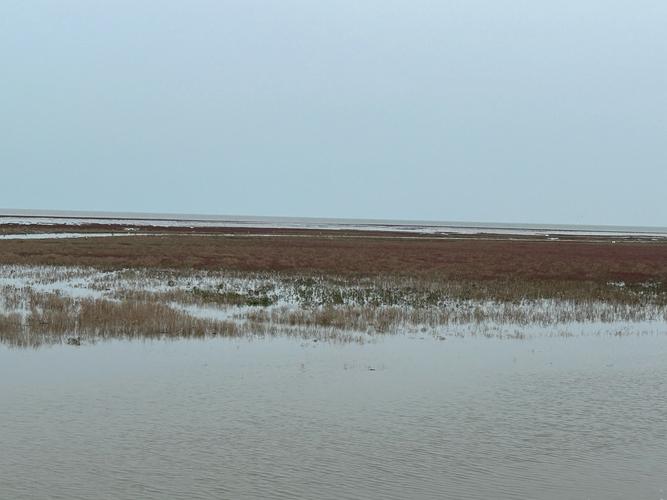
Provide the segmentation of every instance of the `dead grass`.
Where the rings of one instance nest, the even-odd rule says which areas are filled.
[[[4,343],[11,343],[12,339],[17,339],[21,334],[23,329],[22,318],[20,314],[16,313],[12,313],[8,314],[0,314],[0,340]]]
[[[447,307],[417,308],[391,306],[387,307],[329,306],[309,308],[292,308],[286,307],[252,311],[242,316],[255,322],[281,325],[331,328],[371,333],[395,333],[403,331],[413,331],[425,327],[432,330],[439,330],[458,325],[495,326],[513,326],[525,328],[533,325],[545,327],[568,324],[658,321],[667,319],[666,310],[657,308],[638,308],[619,305],[613,306],[597,303],[576,304],[555,302],[543,304],[527,303],[520,304],[474,303],[463,303],[453,304]]]
[[[234,323],[196,318],[157,302],[124,301],[119,302],[102,299],[76,299],[52,293],[40,293],[30,292],[30,310],[23,325],[32,332],[39,334],[65,335],[95,337],[132,337],[136,336],[147,337],[173,336],[186,337],[212,335],[239,335],[238,326]]]
[[[93,342],[101,339],[120,338],[128,339],[137,338],[193,338],[283,335],[309,338],[313,337],[340,342],[355,341],[354,336],[331,330],[317,330],[300,325],[296,329],[255,321],[249,317],[243,322],[199,318],[164,303],[155,301],[92,299],[67,297],[57,293],[42,293],[26,288],[23,302],[28,304],[28,311],[24,314],[16,312],[0,313],[0,341],[10,345],[23,347],[65,342],[78,345],[82,342]]]

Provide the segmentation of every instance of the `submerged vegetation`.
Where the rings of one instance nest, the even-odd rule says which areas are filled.
[[[91,268],[52,266],[0,266],[0,340],[15,345],[38,345],[43,343],[64,342],[74,345],[106,338],[154,338],[271,335],[294,335],[306,338],[322,338],[348,341],[366,339],[373,335],[403,332],[442,337],[468,334],[508,337],[524,337],[536,331],[562,332],[562,327],[593,325],[597,331],[616,332],[629,322],[649,324],[667,332],[667,289],[662,281],[630,283],[619,281],[605,282],[486,280],[449,280],[433,277],[381,274],[373,276],[323,275],[311,273],[192,271],[169,269],[125,269],[108,271]]]

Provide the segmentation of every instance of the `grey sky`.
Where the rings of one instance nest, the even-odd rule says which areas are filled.
[[[158,0],[2,0],[0,10],[0,207],[490,221],[667,225],[667,3],[663,1],[568,0],[550,1],[460,0],[299,0]]]

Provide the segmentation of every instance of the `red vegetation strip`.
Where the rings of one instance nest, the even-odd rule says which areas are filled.
[[[370,275],[382,273],[452,279],[489,280],[560,280],[604,282],[614,280],[631,282],[650,281],[667,281],[667,243],[545,241],[476,239],[357,237],[322,236],[310,231],[309,237],[297,236],[208,236],[186,235],[101,238],[61,240],[0,240],[0,263],[11,264],[87,265],[106,268],[141,267],[218,269],[245,271],[270,271],[352,275]]]

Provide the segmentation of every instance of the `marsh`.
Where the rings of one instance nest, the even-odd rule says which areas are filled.
[[[9,498],[210,499],[224,498],[495,499],[665,498],[667,471],[667,332],[666,245],[659,243],[465,241],[312,236],[270,238],[178,235],[1,242],[0,281],[0,496]]]

